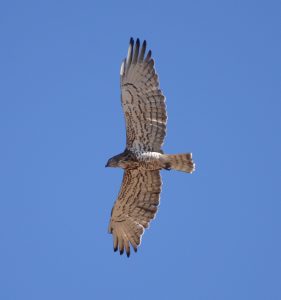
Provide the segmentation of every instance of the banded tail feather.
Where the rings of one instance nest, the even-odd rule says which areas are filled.
[[[165,154],[163,155],[164,161],[164,168],[170,170],[170,169],[191,173],[195,170],[195,165],[192,159],[192,153],[187,153],[183,154]]]

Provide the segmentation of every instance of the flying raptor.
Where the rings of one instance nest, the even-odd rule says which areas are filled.
[[[121,101],[125,117],[126,127],[126,147],[124,152],[109,159],[105,167],[119,167],[124,169],[122,185],[117,199],[112,209],[110,222],[108,231],[113,235],[114,252],[119,249],[121,255],[125,250],[128,258],[130,254],[130,245],[136,251],[141,242],[141,238],[150,221],[154,218],[159,205],[161,188],[161,181],[160,170],[176,170],[191,173],[195,170],[195,165],[192,160],[192,154],[188,153],[172,155],[163,153],[162,146],[166,132],[167,116],[165,98],[159,86],[159,81],[155,69],[151,49],[146,54],[146,40],[140,45],[139,38],[135,42],[131,37],[127,56],[122,63],[120,72],[121,80]]]

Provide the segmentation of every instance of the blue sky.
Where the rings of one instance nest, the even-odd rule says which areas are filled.
[[[281,193],[280,189],[281,149],[281,39],[280,1],[131,1],[2,1],[0,5],[0,140],[0,300],[115,299],[272,300],[281,299],[281,239]],[[104,168],[107,159],[123,150],[125,143],[125,126],[120,103],[119,72],[121,61],[126,54],[130,36],[146,39],[155,59],[162,89],[167,98],[168,114],[168,133],[164,147],[167,153],[192,152],[197,166],[196,172],[191,175],[178,172],[163,172],[163,189],[159,213],[144,236],[139,252],[129,258],[112,252],[112,239],[107,230],[111,208],[117,196],[122,177],[122,170]]]

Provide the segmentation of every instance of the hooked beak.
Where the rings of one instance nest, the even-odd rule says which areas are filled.
[[[109,165],[110,164],[106,163],[105,167],[109,167]]]

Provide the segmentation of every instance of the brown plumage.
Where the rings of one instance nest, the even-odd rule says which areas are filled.
[[[126,122],[126,148],[124,152],[109,159],[106,166],[111,167],[120,167],[124,169],[124,174],[121,188],[117,199],[112,210],[109,227],[109,231],[113,236],[114,250],[119,250],[121,255],[125,251],[128,257],[130,254],[130,245],[136,251],[141,242],[141,238],[150,221],[154,218],[159,205],[161,188],[162,183],[160,173],[161,169],[171,170],[172,169],[190,173],[194,171],[195,166],[193,162],[191,153],[171,155],[163,154],[162,147],[166,131],[167,116],[166,109],[165,98],[160,89],[158,77],[155,70],[151,50],[145,55],[146,51],[146,41],[143,42],[141,48],[139,38],[134,45],[134,41],[131,37],[127,57],[122,63],[120,72],[121,80],[121,100]]]

